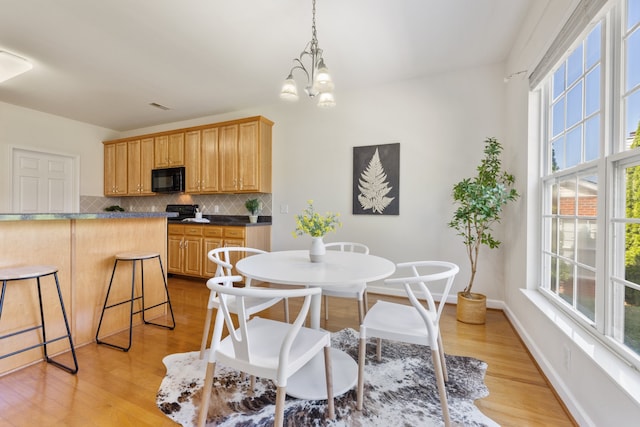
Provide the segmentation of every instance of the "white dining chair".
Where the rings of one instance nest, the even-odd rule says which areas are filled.
[[[221,247],[209,251],[207,255],[209,260],[213,262],[217,265],[215,277],[222,276],[230,276],[235,274],[233,262],[245,256],[266,253],[265,251],[259,249],[246,247]],[[284,315],[287,322],[289,321],[288,303],[283,298],[247,298],[245,301],[245,312],[247,316],[251,316],[268,308],[283,300],[284,306]],[[207,308],[207,312],[204,325],[200,351],[200,358],[202,359],[207,346],[213,314],[213,310],[218,308],[219,302],[215,292],[210,292]],[[232,313],[238,313],[234,298],[230,298],[228,304]],[[251,286],[251,278],[243,278],[246,288]]]
[[[358,283],[356,284],[347,284],[334,286],[330,286],[323,288],[323,297],[325,316],[325,320],[329,319],[328,297],[352,298],[357,300],[358,306],[359,323],[362,323],[367,308],[366,283]],[[356,252],[365,254],[369,254],[369,248],[364,244],[352,242],[334,242],[325,244],[325,248],[329,250],[334,250]]]
[[[235,288],[232,283],[241,280],[242,276],[222,276],[209,279],[206,284],[219,298],[219,308],[216,315],[214,330],[205,377],[201,404],[198,417],[198,426],[205,426],[215,370],[218,363],[245,373],[274,381],[276,388],[276,400],[274,420],[274,426],[279,427],[283,426],[287,380],[320,352],[324,351],[325,378],[327,393],[327,418],[332,420],[335,416],[331,370],[331,347],[330,332],[323,330],[303,327],[313,296],[322,293],[320,288],[271,289],[262,287],[246,288]],[[290,323],[256,317],[248,319],[245,302],[246,298],[303,298],[302,306],[294,322]],[[232,318],[229,303],[232,298],[238,311],[236,327]],[[226,327],[229,335],[221,339],[223,323]]]
[[[439,394],[445,426],[451,426],[445,386],[448,377],[442,340],[439,325],[441,314],[459,268],[456,264],[442,261],[417,261],[397,264],[398,270],[409,270],[411,274],[404,277],[393,278],[385,280],[386,285],[402,285],[412,305],[407,305],[378,300],[368,312],[360,328],[360,338],[358,364],[357,409],[362,411],[364,392],[364,372],[367,338],[377,338],[376,360],[381,361],[382,339],[386,339],[427,346],[431,348],[431,353]],[[435,282],[445,283],[440,300],[437,305],[429,289]]]

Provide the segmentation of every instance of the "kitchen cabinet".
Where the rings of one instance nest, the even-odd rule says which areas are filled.
[[[193,194],[248,193],[270,193],[272,189],[272,122],[260,115],[236,120],[153,134],[131,137],[124,140],[104,141],[104,196],[126,196],[155,195],[151,191],[151,169],[184,166],[186,175],[185,192]]]
[[[244,192],[271,192],[271,132],[273,123],[260,117],[237,123],[229,124],[220,128],[219,143],[220,191],[237,193]]]
[[[199,277],[213,277],[216,272],[215,264],[208,259],[208,251],[222,246],[251,247],[270,251],[271,225],[249,227],[237,226],[168,224],[168,273]],[[232,259],[234,265],[242,256],[241,252]]]
[[[198,226],[170,224],[168,227],[168,264],[167,269],[169,273],[191,276],[202,276],[202,255],[203,231],[202,226]]]
[[[154,168],[160,168],[171,167],[184,165],[184,132],[180,132],[171,134],[155,136],[154,141]]]
[[[185,160],[186,178],[185,189],[187,193],[205,194],[218,192],[218,128],[214,127],[200,130],[191,131],[185,133]]]
[[[151,172],[154,166],[154,138],[144,138],[127,142],[128,154],[127,161],[128,195],[151,195],[155,194],[151,190]]]
[[[118,142],[104,145],[104,192],[105,196],[121,196],[127,194],[127,163],[128,147],[127,142]]]

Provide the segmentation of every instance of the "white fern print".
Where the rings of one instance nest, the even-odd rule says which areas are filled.
[[[362,208],[366,210],[370,209],[375,213],[382,213],[384,210],[395,198],[385,197],[392,189],[386,181],[387,177],[379,157],[378,149],[377,148],[367,167],[362,173],[359,182],[358,188],[360,192],[358,196],[358,200]]]

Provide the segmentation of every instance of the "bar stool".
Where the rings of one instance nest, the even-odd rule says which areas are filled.
[[[132,337],[133,317],[135,314],[142,313],[142,319],[144,324],[150,324],[172,330],[175,328],[175,320],[170,299],[165,275],[159,252],[129,252],[116,255],[112,273],[96,334],[96,343],[103,344],[127,352],[131,347]],[[103,341],[99,337],[100,330],[104,316],[106,310],[128,303],[130,304],[129,333],[128,346],[124,347]],[[157,257],[162,275],[166,297],[164,301],[148,307],[145,306],[144,291],[144,260],[149,260]],[[118,262],[132,262],[131,297],[129,299],[108,305],[109,297],[112,287],[113,281],[118,264]],[[172,325],[166,325],[152,322],[145,320],[145,312],[149,310],[165,304],[168,305],[171,316]],[[140,261],[141,275],[141,294],[135,297],[135,288],[136,266],[136,261]],[[140,310],[134,312],[134,301],[141,300],[142,304]]]
[[[0,269],[0,280],[2,280],[2,290],[0,296],[0,318],[1,320],[7,285],[11,281],[21,281],[35,278],[37,283],[38,296],[39,300],[40,324],[35,326],[0,336],[0,340],[32,331],[38,329],[42,329],[42,342],[4,355],[0,355],[0,359],[11,356],[42,346],[44,353],[44,359],[48,362],[72,374],[76,374],[78,370],[78,365],[69,325],[59,284],[57,273],[58,269],[54,266],[38,265],[24,266]],[[66,335],[51,339],[47,338],[41,288],[41,277],[54,276],[58,296],[63,317],[66,329]],[[74,364],[73,368],[58,362],[49,357],[47,345],[66,338],[68,340],[73,359]]]

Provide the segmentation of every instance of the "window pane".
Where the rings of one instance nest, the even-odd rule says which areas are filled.
[[[624,320],[624,344],[626,345],[639,355],[640,353],[640,291],[628,287],[625,289]]]
[[[567,128],[572,126],[579,122],[582,118],[583,95],[582,90],[582,82],[580,82],[568,92],[567,97],[567,117],[566,124]]]
[[[577,259],[579,263],[595,268],[596,233],[597,227],[595,220],[579,220],[578,223]]]
[[[626,55],[626,82],[625,90],[628,91],[632,89],[640,83],[640,28],[631,34],[627,40],[626,45],[627,50]]]
[[[626,116],[625,123],[626,121],[625,133],[626,137],[628,141],[627,147],[629,147],[633,138],[634,133],[640,124],[640,90],[639,90],[626,98],[625,109],[626,107]]]
[[[552,138],[560,134],[560,133],[564,131],[565,127],[564,113],[565,107],[565,101],[564,97],[559,99],[552,109]]]
[[[559,237],[560,251],[560,255],[566,258],[573,260],[575,259],[574,255],[575,249],[575,221],[572,219],[559,219],[560,233]]]
[[[577,215],[581,217],[597,217],[597,189],[597,176],[592,175],[579,178],[578,181],[578,204]]]
[[[586,89],[585,98],[585,116],[588,116],[600,110],[600,67],[598,64],[586,77],[586,81],[585,85]]]
[[[575,215],[575,180],[571,179],[563,181],[559,183],[560,187],[560,215],[571,216]]]
[[[634,25],[640,22],[640,1],[636,0],[627,0],[627,30],[631,29]]]
[[[554,100],[565,91],[565,67],[564,62],[554,74],[553,77],[553,91],[552,95],[553,100]]]
[[[581,44],[569,57],[567,61],[567,86],[569,86],[574,82],[582,75],[583,71],[583,48]]]
[[[592,271],[578,267],[577,288],[577,305],[578,311],[584,315],[592,321],[595,321],[595,275]]]
[[[626,174],[625,179],[626,179],[625,190],[626,194],[625,198],[626,218],[640,218],[640,166],[632,166],[625,169]],[[640,239],[636,242],[640,245]],[[638,249],[640,252],[640,247]]]
[[[559,278],[558,275],[558,269],[557,271],[558,265],[557,258],[553,257],[551,259],[551,277],[550,290],[555,293],[557,291]]]
[[[640,224],[626,224],[625,229],[625,279],[636,284],[640,284]]]
[[[573,305],[573,269],[572,265],[568,263],[563,260],[559,259],[558,261],[559,267],[559,286],[558,293],[560,297],[571,305]]]
[[[551,247],[550,249],[553,254],[558,254],[558,218],[553,218],[551,224]]]
[[[602,24],[598,23],[591,32],[588,36],[586,42],[586,68],[588,69],[600,60],[601,44],[601,25]]]
[[[558,213],[558,184],[553,184],[552,187],[552,192],[551,209],[551,213],[554,214],[554,215]]]
[[[566,167],[571,167],[576,165],[580,163],[581,159],[582,135],[582,126],[578,126],[567,134],[566,143]]]
[[[600,157],[600,115],[596,115],[588,120],[585,124],[585,161],[595,160]]]
[[[561,170],[565,168],[565,155],[564,140],[564,136],[552,143],[552,165],[553,171]]]

